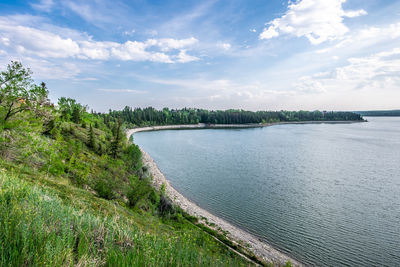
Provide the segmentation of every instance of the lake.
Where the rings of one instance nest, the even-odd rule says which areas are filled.
[[[150,132],[139,132],[134,135],[134,142],[150,154],[166,177],[177,190],[201,207],[250,233],[292,257],[307,265],[330,266],[400,266],[400,117],[368,117],[368,123],[334,124],[279,125],[263,128],[235,129],[170,130]]]

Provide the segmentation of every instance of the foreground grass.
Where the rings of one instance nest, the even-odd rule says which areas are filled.
[[[157,218],[137,213],[115,203],[95,197],[88,192],[74,187],[67,184],[42,177],[38,179],[40,187],[29,180],[29,172],[23,173],[16,173],[6,169],[0,165],[0,266],[157,266],[237,266],[250,265],[246,261],[233,253],[217,242],[210,236],[188,223],[182,223],[178,225],[163,222]],[[74,197],[78,200],[75,204]]]

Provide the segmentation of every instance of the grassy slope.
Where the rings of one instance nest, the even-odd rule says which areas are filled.
[[[185,214],[177,212],[172,215],[163,216],[158,212],[159,198],[154,201],[154,192],[148,190],[145,178],[139,179],[129,166],[133,160],[126,159],[130,154],[123,151],[120,158],[114,160],[105,154],[99,155],[86,146],[88,130],[71,123],[61,123],[59,133],[56,137],[43,135],[29,125],[1,132],[4,141],[0,146],[0,266],[167,266],[237,266],[250,265],[249,262],[234,253],[203,230],[186,219]],[[140,194],[141,198],[133,207],[126,198],[129,192]],[[112,197],[108,200],[100,197],[104,189],[95,189],[100,181],[105,183],[105,189],[113,188],[111,194],[105,193],[106,198]],[[96,139],[101,140],[106,133],[96,128]],[[136,188],[144,188],[144,193]],[[129,146],[125,145],[127,152]]]
[[[0,165],[0,266],[49,266],[72,265],[95,266],[103,265],[110,266],[220,266],[232,266],[249,265],[246,261],[235,255],[211,237],[189,223],[177,225],[163,221],[159,218],[145,214],[141,214],[126,208],[117,203],[99,198],[85,190],[77,188],[69,183],[67,179],[56,179],[44,177],[40,174],[28,169],[20,171],[15,171],[15,167],[3,161]]]

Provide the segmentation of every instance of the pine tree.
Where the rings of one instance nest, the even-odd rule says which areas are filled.
[[[81,119],[80,108],[76,106],[73,108],[72,115],[72,121],[75,123],[80,123]]]

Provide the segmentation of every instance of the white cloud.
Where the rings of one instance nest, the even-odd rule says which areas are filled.
[[[181,50],[176,58],[177,58],[177,62],[184,63],[186,63],[199,60],[199,58],[194,56],[188,55],[186,52],[186,50]]]
[[[112,57],[118,59],[126,61],[128,60],[137,61],[149,61],[167,63],[175,63],[171,59],[169,55],[163,53],[157,52],[152,52],[146,51],[147,45],[142,42],[132,41],[128,41],[122,44],[114,43],[108,44],[108,48],[112,48],[110,52]]]
[[[271,38],[279,36],[279,32],[277,31],[275,26],[271,26],[267,29],[264,29],[262,33],[260,34],[259,38],[262,39],[271,39]]]
[[[344,25],[343,20],[344,16],[350,18],[367,14],[366,10],[344,11],[341,5],[347,0],[301,0],[290,4],[289,3],[288,9],[284,15],[271,21],[268,23],[269,27],[264,29],[262,33],[259,36],[260,39],[270,39],[278,36],[281,34],[288,34],[300,37],[304,36],[314,45],[319,44],[328,40],[338,39],[350,30]]]
[[[9,38],[5,37],[2,37],[0,40],[0,41],[3,45],[8,46],[10,45],[10,41]]]
[[[214,90],[225,90],[238,87],[238,86],[234,84],[231,80],[226,79],[210,80],[201,78],[197,79],[162,79],[137,75],[135,73],[134,77],[141,80],[152,83],[160,84],[165,85],[170,85],[184,88],[189,89]]]
[[[161,38],[163,39],[150,39],[146,41],[146,46],[158,46],[163,51],[169,51],[175,49],[180,49],[191,46],[197,43],[198,41],[196,38],[192,37],[191,38],[183,39]]]
[[[400,48],[395,48],[395,49],[374,54],[366,57],[352,58],[348,59],[348,64],[344,66],[335,68],[334,70],[330,72],[318,73],[312,76],[305,76],[301,78],[299,82],[295,84],[296,88],[301,91],[307,90],[323,92],[328,91],[342,91],[361,90],[365,89],[378,91],[381,90],[400,90]]]
[[[100,8],[94,8],[88,4],[90,4],[90,0],[86,3],[77,3],[73,1],[66,1],[61,3],[65,4],[64,5],[83,19],[88,22],[96,24],[100,22],[109,22],[113,19],[107,14],[105,15],[100,13],[99,12]],[[95,0],[94,4],[98,4],[100,2],[96,1]]]
[[[40,11],[50,12],[54,5],[54,1],[52,0],[40,0],[36,3],[32,3],[30,4],[32,7],[33,8]]]
[[[11,56],[12,57],[7,56],[4,60],[4,62],[0,62],[2,66],[7,65],[11,60],[16,61],[20,61],[25,66],[29,66],[33,71],[33,78],[40,80],[72,80],[70,79],[76,80],[77,76],[81,74],[81,70],[79,66],[73,63],[63,62],[65,63],[57,63],[49,61],[45,59],[40,59],[29,57],[23,56],[25,57]]]
[[[303,93],[313,94],[316,93],[321,93],[326,92],[326,90],[323,86],[321,82],[308,76],[305,76],[299,79],[301,80],[297,83],[295,83],[295,87],[298,92]]]
[[[133,36],[136,31],[133,29],[132,30],[126,31],[125,31],[121,34],[128,36]]]
[[[37,56],[43,58],[73,58],[99,60],[110,60],[112,59],[138,61],[149,61],[167,63],[185,63],[200,59],[187,54],[187,49],[199,41],[195,38],[179,39],[166,38],[162,39],[150,39],[144,42],[134,41],[127,41],[124,43],[101,41],[93,41],[92,38],[84,34],[77,35],[75,32],[72,37],[80,37],[76,39],[69,38],[49,31],[20,25],[17,23],[10,21],[10,17],[0,18],[0,45],[2,44],[7,51],[29,56]]]
[[[143,94],[147,92],[145,91],[131,89],[97,89],[98,91],[114,93],[126,93]]]
[[[9,25],[0,20],[0,32],[3,36],[7,36],[9,40],[15,47],[19,47],[20,51],[23,51],[27,53],[33,53],[41,57],[47,57],[64,58],[74,56],[79,54],[79,46],[76,42],[69,38],[63,38],[58,35],[48,32],[43,31],[28,27]]]
[[[346,47],[347,50],[350,44],[356,44],[359,50],[361,47],[370,46],[378,43],[387,42],[396,39],[400,37],[400,22],[390,24],[378,27],[374,26],[359,30],[345,37],[342,41],[335,45],[335,48],[341,48]]]
[[[360,16],[365,15],[367,15],[367,12],[365,10],[361,9],[361,10],[350,11],[346,11],[344,14],[345,17],[351,18]]]
[[[218,43],[218,46],[225,50],[229,50],[231,48],[231,44],[227,43]]]

